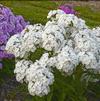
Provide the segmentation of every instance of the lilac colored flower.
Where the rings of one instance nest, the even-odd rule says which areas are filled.
[[[0,51],[6,50],[5,49],[5,45],[3,45],[0,47]]]
[[[8,54],[4,51],[0,51],[0,59],[7,58],[13,58],[15,56],[12,54]]]
[[[12,35],[19,33],[25,28],[25,26],[29,24],[28,22],[25,22],[24,18],[20,15],[14,15],[13,13],[9,8],[2,5],[0,5],[0,59],[7,58],[11,58],[15,56],[12,54],[7,54],[5,51],[5,47],[8,40]],[[1,64],[0,62],[0,66],[2,67]]]
[[[3,34],[4,35],[0,35],[0,45],[5,44],[6,44],[8,38],[7,35]]]
[[[62,10],[67,14],[75,14],[76,13],[72,6],[70,5],[68,5],[64,4],[66,5],[62,5],[58,8]]]
[[[5,55],[4,51],[0,51],[0,59],[2,59],[6,56]]]

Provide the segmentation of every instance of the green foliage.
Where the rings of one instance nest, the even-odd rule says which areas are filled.
[[[44,49],[40,48],[38,48],[34,53],[30,53],[29,57],[28,57],[31,61],[35,62],[35,61],[40,59],[40,58],[44,52]]]
[[[14,76],[13,75],[13,71],[15,67],[15,59],[14,58],[12,59],[3,59],[3,67],[0,71],[0,83],[5,81],[4,80],[4,79],[8,79],[6,78]]]
[[[54,73],[55,79],[54,83],[51,87],[50,89],[50,93],[46,96],[42,97],[36,97],[38,96],[33,97],[28,94],[28,92],[26,84],[21,84],[9,94],[10,98],[15,99],[16,97],[16,95],[19,91],[22,95],[23,101],[88,101],[87,98],[87,91],[88,89],[95,92],[96,94],[95,98],[99,98],[100,90],[99,91],[100,88],[98,84],[97,87],[95,83],[94,83],[89,83],[89,87],[88,87],[86,82],[84,79],[82,82],[81,78],[83,74],[83,70],[82,67],[84,67],[80,64],[79,64],[76,69],[74,73],[70,76],[64,75],[56,69],[54,69]],[[92,88],[91,85],[91,84],[92,84]],[[79,71],[80,69],[80,73]],[[97,88],[98,90],[96,90]]]
[[[83,18],[86,22],[87,25],[91,27],[100,26],[100,12],[96,11],[94,11],[89,7],[85,6],[85,7],[76,6],[78,7],[75,7],[76,11],[77,11],[81,14],[78,15],[82,17],[80,18]]]

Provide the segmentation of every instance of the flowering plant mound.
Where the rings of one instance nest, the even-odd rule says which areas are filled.
[[[24,19],[21,15],[17,15],[17,16],[13,14],[11,10],[8,8],[1,5],[0,6],[0,59],[7,58],[15,57],[11,54],[7,54],[5,50],[5,47],[8,39],[13,35],[21,32],[25,27],[28,23],[24,21]],[[0,67],[2,67],[2,65],[0,62]]]
[[[75,70],[78,64],[81,63],[84,65],[84,70],[89,69],[91,69],[95,71],[100,73],[100,29],[99,27],[91,29],[85,24],[85,21],[80,18],[79,18],[73,14],[66,14],[64,11],[60,10],[54,10],[49,12],[47,18],[50,20],[44,26],[40,24],[28,25],[25,28],[21,33],[22,34],[17,34],[11,37],[8,41],[6,47],[7,52],[10,53],[14,54],[16,58],[16,66],[14,72],[16,75],[16,80],[21,83],[26,82],[28,85],[28,89],[30,94],[34,96],[35,95],[40,96],[47,95],[50,90],[50,85],[53,84],[54,80],[53,68],[55,68],[62,72],[66,75],[71,75]],[[33,62],[29,58],[30,52],[31,52],[35,55],[34,53],[36,49],[41,48],[42,48],[45,50],[40,59]]]

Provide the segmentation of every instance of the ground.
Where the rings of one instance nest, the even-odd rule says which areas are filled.
[[[95,27],[100,25],[100,2],[94,2],[96,1],[90,2],[77,2],[73,1],[67,2],[64,1],[56,2],[52,0],[50,1],[0,1],[0,3],[11,8],[14,13],[17,14],[23,15],[26,20],[31,22],[30,23],[30,24],[39,23],[45,24],[47,20],[46,17],[48,12],[53,9],[57,9],[58,6],[62,4],[67,3],[73,4],[75,9],[78,13],[78,16],[86,20],[86,23],[91,27]],[[10,60],[4,60],[4,66],[3,70],[0,70],[0,101],[67,101],[66,99],[65,95],[63,95],[64,97],[60,99],[56,99],[57,93],[58,95],[60,94],[61,96],[60,92],[59,92],[55,90],[53,94],[54,96],[53,98],[51,94],[46,98],[39,98],[30,96],[25,85],[26,84],[21,84],[16,81],[14,76],[12,72],[13,72],[14,66],[14,62],[12,63],[11,64]],[[77,91],[77,85],[78,85],[78,91],[75,92],[76,95],[76,96],[80,96],[80,97],[76,98],[73,96],[71,97],[75,100],[69,99],[68,101],[79,101],[81,98],[81,96],[84,97],[80,101],[100,101],[100,86],[99,88],[100,82],[91,84],[92,85],[88,87],[91,89],[91,90],[87,92],[87,94],[86,95],[82,93],[82,89],[83,91],[87,90],[84,88],[83,90],[83,86],[86,87],[82,84],[81,86],[80,83],[75,81],[76,82],[69,82],[72,83],[78,84],[76,85],[73,85],[73,88],[75,88],[75,86]],[[67,85],[69,88],[70,89],[66,92],[72,91],[74,92],[70,87],[71,86]],[[37,56],[41,53],[39,52],[38,51],[36,56]],[[65,80],[66,78],[61,77],[62,81],[63,79]],[[59,86],[61,82],[59,81],[57,84],[58,85],[59,83]],[[62,84],[60,85],[64,86],[66,85]],[[56,75],[58,76],[56,73],[55,77]],[[56,83],[54,84],[55,86],[56,84]],[[85,95],[86,98],[84,98]],[[34,56],[33,58],[35,58]],[[59,77],[56,78],[59,78],[60,76]],[[63,89],[62,87],[61,89]],[[63,99],[65,100],[62,100]]]

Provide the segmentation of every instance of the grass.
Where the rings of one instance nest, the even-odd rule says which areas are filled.
[[[35,2],[37,1],[27,1],[29,2],[25,1],[19,1],[21,2],[17,1],[6,1],[8,2],[5,1],[1,2],[1,3],[9,7],[13,10],[14,13],[15,11],[15,14],[19,14],[23,15],[25,19],[29,21],[33,24],[34,23],[44,23],[42,24],[46,23],[47,19],[46,18],[47,14],[51,8],[52,6],[52,9],[55,8],[56,4],[53,3],[48,1],[47,2],[43,1],[44,2],[39,1]]]
[[[29,21],[33,24],[36,23],[40,23],[45,24],[47,20],[47,18],[46,20],[47,14],[50,10],[55,9],[60,5],[58,4],[60,4],[64,2],[58,2],[56,3],[52,1],[0,1],[0,3],[11,8],[15,14],[19,14],[23,15],[25,19]],[[81,14],[79,16],[86,20],[87,24],[92,27],[100,25],[100,14],[99,10],[98,12],[93,11],[88,7],[87,6],[83,7],[77,6],[79,7],[75,7],[76,11],[77,11]]]
[[[91,10],[91,8],[87,7],[76,7],[76,9],[79,13],[80,12],[81,19],[82,18],[85,20],[87,25],[91,27],[100,26],[100,12],[96,12]]]
[[[23,98],[22,101],[24,100],[25,101],[92,101],[92,100],[86,100],[88,99],[87,94],[87,90],[93,91],[94,92],[96,96],[93,98],[93,101],[97,101],[96,99],[100,99],[100,86],[97,84],[93,83],[89,83],[89,87],[87,87],[85,81],[83,82],[80,81],[80,78],[82,74],[82,72],[77,72],[79,71],[81,66],[79,65],[77,70],[74,76],[76,77],[74,79],[71,75],[71,77],[66,77],[62,75],[61,74],[59,71],[55,70],[55,83],[51,87],[51,91],[48,96],[41,98],[37,97],[33,97],[28,94],[27,95],[28,91],[24,88],[26,88],[26,86],[22,84],[23,85],[20,85],[15,89],[8,94],[8,99],[12,98],[13,100],[15,99],[17,94],[15,93],[19,92]],[[38,23],[40,23],[45,24],[47,21],[46,17],[48,12],[53,9],[56,9],[59,5],[60,4],[64,2],[57,2],[57,3],[50,1],[0,1],[0,3],[11,8],[14,13],[19,15],[23,15],[26,20],[29,21],[30,21],[31,24]],[[79,6],[75,7],[75,10],[80,13],[78,16],[86,20],[87,25],[88,25],[91,27],[95,27],[100,25],[100,12],[98,11],[92,11],[92,9],[88,6]],[[4,60],[4,67],[2,71],[0,71],[0,77],[3,84],[5,82],[4,79],[7,75],[10,79],[11,76],[13,76],[14,62],[12,62],[9,60]],[[35,55],[30,55],[30,57],[33,61],[41,56],[41,54],[43,51],[43,49],[40,49],[35,52]],[[65,82],[60,82],[63,81]]]

